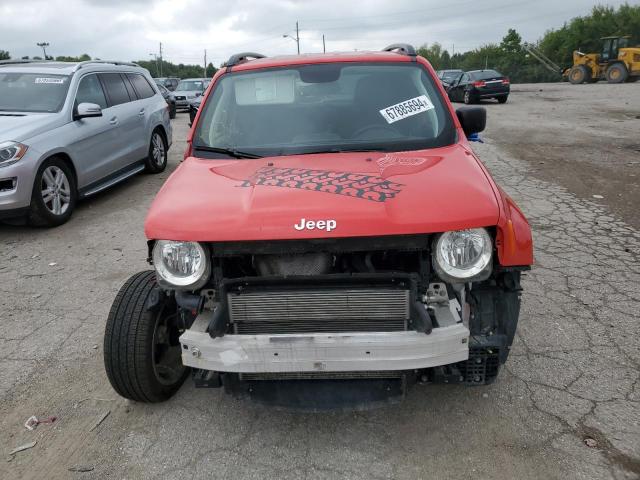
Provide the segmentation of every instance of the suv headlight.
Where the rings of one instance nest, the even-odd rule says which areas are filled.
[[[28,148],[26,145],[17,142],[10,141],[6,142],[0,142],[0,167],[7,166],[16,162],[22,158],[25,154]]]
[[[195,290],[204,285],[210,276],[210,261],[207,249],[197,242],[189,242],[160,240],[155,243],[152,256],[155,268],[162,282],[173,288],[184,290]]]
[[[491,264],[493,248],[491,237],[485,228],[444,232],[434,242],[432,253],[435,270],[441,278],[455,283],[487,279],[491,272]]]

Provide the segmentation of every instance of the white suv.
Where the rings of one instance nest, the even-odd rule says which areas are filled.
[[[52,226],[60,225],[69,219],[78,199],[92,195],[143,170],[153,173],[163,172],[167,163],[167,153],[173,139],[168,106],[147,71],[134,63],[91,61],[78,63],[19,61],[0,61],[0,218],[26,217],[31,225]]]

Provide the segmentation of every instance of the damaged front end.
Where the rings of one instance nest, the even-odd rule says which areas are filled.
[[[175,252],[162,251],[164,245],[148,242],[161,289],[176,302],[183,364],[192,368],[196,387],[223,387],[231,393],[279,405],[294,405],[314,409],[369,405],[401,398],[413,383],[459,383],[476,386],[493,382],[507,357],[517,325],[520,303],[520,272],[527,267],[502,268],[491,254],[494,248],[493,232],[478,228],[479,233],[470,236],[472,254],[479,258],[489,249],[489,256],[467,271],[457,270],[469,254],[458,238],[442,239],[447,234],[248,242],[216,242],[196,247],[181,244]],[[163,264],[169,257],[170,269],[201,272],[182,282],[168,281]],[[193,249],[188,256],[183,249]],[[197,261],[198,265],[183,263]]]

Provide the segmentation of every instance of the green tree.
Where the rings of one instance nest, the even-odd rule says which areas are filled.
[[[449,53],[447,50],[443,49],[441,44],[436,42],[430,45],[424,44],[418,48],[418,55],[422,56],[429,61],[435,70],[445,69],[451,67],[451,58]]]
[[[57,61],[66,62],[79,62],[91,60],[91,57],[86,53],[76,57],[72,56],[58,56],[54,59]]]
[[[0,50],[0,60],[7,60],[11,58],[11,56],[9,52],[4,50]]]

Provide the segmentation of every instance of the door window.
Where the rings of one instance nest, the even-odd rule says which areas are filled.
[[[131,101],[127,89],[119,73],[108,73],[99,75],[105,88],[111,106],[122,104]]]
[[[107,103],[104,92],[100,83],[100,82],[95,74],[91,74],[82,78],[79,84],[76,96],[75,104],[76,108],[80,103],[91,103],[99,105],[103,109],[107,109]]]
[[[149,98],[155,95],[155,92],[146,79],[142,75],[138,74],[127,74],[128,79],[131,81],[139,99],[144,99]]]

